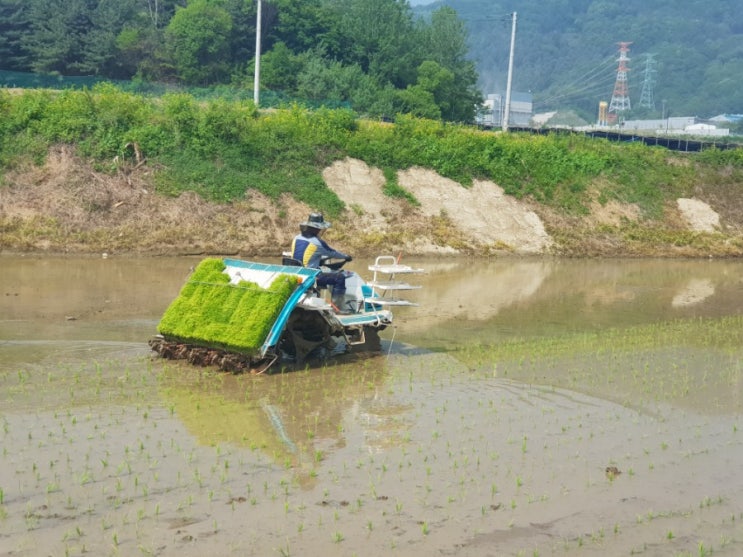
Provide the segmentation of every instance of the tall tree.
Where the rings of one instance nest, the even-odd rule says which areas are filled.
[[[297,87],[299,74],[301,73],[305,65],[309,54],[295,54],[282,42],[277,42],[272,49],[267,52],[262,56],[261,67],[261,77],[262,85],[269,89],[283,91],[289,94],[295,94]]]
[[[420,62],[417,34],[409,4],[406,0],[328,0],[328,5],[334,10],[337,23],[334,32],[329,38],[340,50],[336,52],[328,52],[330,56],[349,64],[356,63],[367,73],[382,83],[390,83],[399,89],[415,82],[415,69]]]
[[[174,14],[177,7],[185,7],[187,0],[137,0],[140,7],[141,13],[145,14],[149,20],[152,27],[157,28],[161,28],[165,27]]]
[[[168,54],[165,42],[165,28],[178,7],[185,7],[186,0],[135,0],[136,6],[136,14],[124,24],[116,39],[116,60],[120,71],[147,81],[170,81],[176,79],[170,58]]]
[[[432,99],[439,109],[440,114],[439,116],[449,120],[455,119],[456,114],[453,108],[457,102],[457,95],[461,92],[456,81],[454,73],[446,68],[431,60],[426,60],[418,69],[418,81],[416,85],[420,90],[430,93]],[[470,111],[474,113],[474,106]]]
[[[80,64],[84,57],[83,51],[84,39],[92,27],[91,16],[96,3],[92,0],[29,0],[29,21],[32,32],[23,37],[23,46],[29,53],[32,58],[30,66],[36,72],[57,72],[63,74],[78,74]]]
[[[368,85],[368,81],[364,79],[364,74],[357,65],[346,66],[336,61],[329,61],[318,56],[310,56],[298,78],[298,95],[317,101],[347,102],[358,88]]]
[[[175,63],[178,75],[185,82],[190,84],[207,85],[229,79],[229,37],[232,27],[232,19],[226,10],[208,0],[193,0],[184,8],[178,9],[166,28],[166,37],[169,50]]]
[[[90,19],[91,27],[84,36],[82,47],[82,58],[76,66],[81,73],[103,75],[107,77],[123,79],[131,77],[131,70],[117,58],[117,38],[125,23],[134,19],[136,12],[135,0],[99,0],[96,7],[90,12]]]
[[[276,24],[271,27],[267,33],[268,45],[272,45],[276,41],[282,41],[293,53],[298,53],[324,46],[327,41],[327,35],[333,24],[333,13],[328,9],[324,0],[276,0],[274,4],[276,9]]]
[[[23,35],[28,33],[30,29],[26,8],[27,4],[24,0],[0,0],[0,63],[3,69],[21,71],[26,71],[28,60],[21,43]]]
[[[29,0],[28,11],[29,33],[23,36],[22,45],[31,57],[30,69],[40,72],[55,72],[65,75],[103,75],[109,77],[127,77],[116,61],[116,39],[125,23],[131,20],[136,14],[135,0]]]
[[[436,63],[437,67],[429,65],[420,66],[418,72],[418,82],[433,93],[444,120],[468,122],[473,120],[476,107],[482,103],[482,97],[477,85],[478,76],[474,62],[467,59],[468,50],[467,43],[467,30],[464,23],[452,8],[442,7],[432,13],[430,25],[423,27],[420,34],[422,38],[422,50],[426,59]]]
[[[255,52],[256,18],[257,13],[256,2],[245,0],[224,0],[222,6],[229,14],[232,22],[231,30],[229,36],[229,47],[230,51],[229,58],[230,64],[235,67],[245,66],[254,58]]]

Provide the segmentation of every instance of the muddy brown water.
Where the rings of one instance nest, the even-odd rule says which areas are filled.
[[[197,259],[4,257],[0,264],[0,555],[709,555],[743,555],[743,369],[743,264],[738,261],[608,261],[427,259],[406,261],[428,271],[410,280],[424,287],[409,294],[421,306],[395,311],[396,326],[384,332],[383,353],[270,376],[236,376],[153,358],[146,343]],[[364,260],[352,267],[366,276]]]

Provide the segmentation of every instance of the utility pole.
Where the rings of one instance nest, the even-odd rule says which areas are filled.
[[[510,45],[509,62],[508,66],[507,83],[506,91],[505,110],[502,123],[502,129],[504,132],[508,131],[511,103],[511,92],[513,68],[514,52],[516,27],[517,13],[513,11],[512,18],[512,27]]]
[[[254,79],[254,94],[253,99],[257,109],[259,106],[260,71],[261,41],[261,31],[262,9],[262,0],[257,0],[256,36]]]

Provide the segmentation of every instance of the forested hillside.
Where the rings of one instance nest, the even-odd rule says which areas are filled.
[[[536,112],[574,107],[592,122],[595,118],[599,100],[610,100],[616,76],[619,41],[630,42],[628,81],[634,117],[660,117],[664,104],[666,115],[711,117],[721,113],[743,113],[743,10],[737,1],[706,2],[698,0],[625,0],[618,2],[603,0],[521,0],[517,1],[487,0],[446,0],[415,8],[418,13],[427,13],[446,5],[454,8],[469,30],[470,58],[476,61],[483,94],[504,90],[506,82],[512,11],[517,11],[517,28],[514,61],[513,86],[515,91],[530,91],[534,97]],[[653,81],[653,109],[640,106],[647,55],[654,55],[649,74]]]
[[[595,120],[598,103],[611,98],[617,68],[618,42],[630,42],[628,79],[633,112],[627,117],[695,116],[709,117],[722,113],[743,113],[743,10],[733,1],[595,0],[446,0],[413,7],[407,0],[263,0],[262,5],[261,87],[286,100],[312,105],[350,106],[359,114],[390,117],[400,112],[447,121],[471,121],[481,96],[505,89],[511,29],[511,12],[518,11],[513,90],[533,93],[535,112],[574,108],[588,121]],[[0,0],[0,70],[199,86],[230,86],[253,91],[257,0]],[[642,96],[643,83],[650,85],[651,97]]]
[[[408,3],[400,0],[277,0],[262,3],[261,34],[261,88],[280,92],[288,99],[351,105],[357,113],[379,116],[404,112],[423,117],[453,121],[471,121],[480,98],[474,64],[467,60],[465,27],[450,8],[437,9],[426,21],[416,19]],[[251,0],[119,0],[112,2],[97,0],[0,0],[0,69],[29,72],[100,76],[112,79],[165,82],[199,86],[227,84],[253,90],[256,32],[257,1]]]

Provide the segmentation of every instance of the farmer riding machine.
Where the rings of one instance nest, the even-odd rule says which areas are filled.
[[[399,280],[400,276],[423,271],[402,264],[393,256],[379,256],[368,268],[373,274],[372,280],[366,283],[357,273],[346,271],[346,295],[341,308],[333,304],[331,293],[316,284],[322,269],[309,268],[285,255],[281,264],[270,264],[226,258],[208,258],[201,261],[165,312],[158,326],[158,335],[148,342],[155,352],[168,359],[186,359],[195,365],[213,365],[228,371],[262,373],[276,365],[289,364],[295,367],[303,366],[308,359],[323,358],[349,352],[382,350],[378,332],[393,324],[392,307],[417,305],[396,297],[395,292],[417,288]],[[346,261],[323,261],[325,269],[340,270]]]

